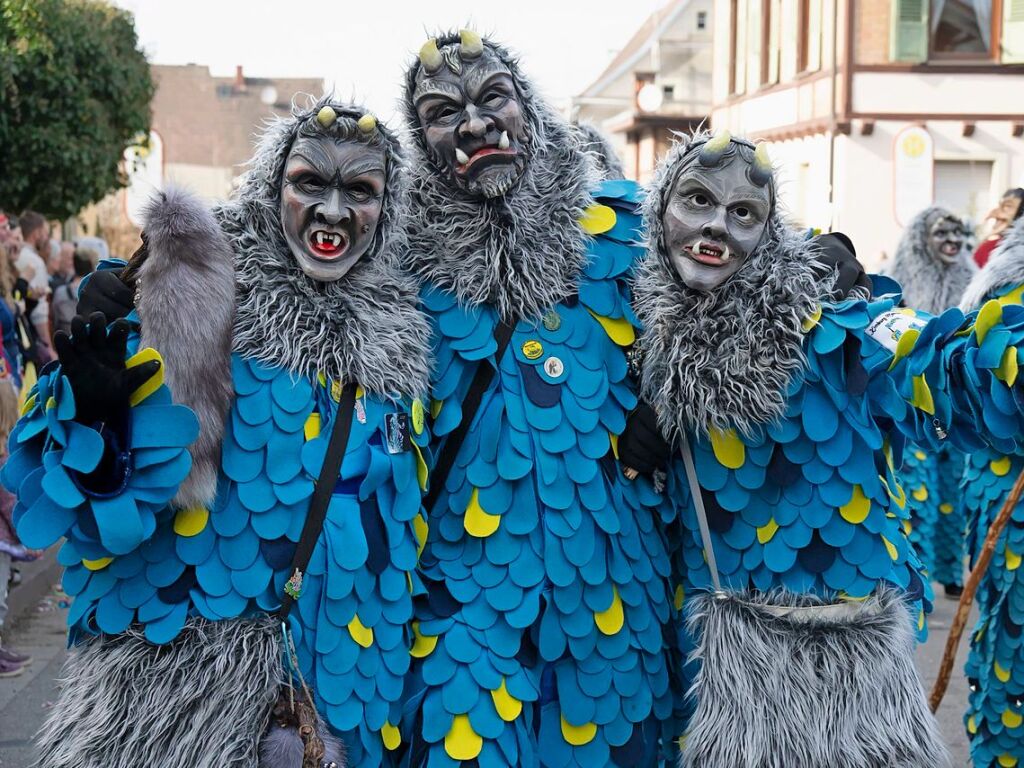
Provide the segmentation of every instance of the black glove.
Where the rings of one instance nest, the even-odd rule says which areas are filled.
[[[855,288],[865,288],[870,295],[873,288],[872,281],[865,271],[863,266],[857,259],[854,245],[846,235],[840,232],[817,236],[813,241],[819,248],[815,255],[816,260],[815,271],[820,278],[826,278],[836,270],[838,274],[830,299],[840,301],[848,297]]]
[[[672,450],[670,444],[663,438],[654,410],[647,403],[640,401],[632,413],[628,416],[625,429],[619,438],[618,447],[619,459],[624,470],[634,470],[639,474],[650,475],[655,471],[666,468]]]
[[[63,373],[68,379],[76,402],[76,421],[90,425],[96,422],[111,422],[118,419],[127,411],[130,395],[159,370],[161,363],[156,359],[129,369],[125,367],[126,345],[131,326],[123,319],[117,319],[107,332],[105,316],[97,311],[90,317],[88,327],[81,317],[72,318],[70,335],[62,331],[55,335],[54,342]]]
[[[134,291],[120,279],[117,270],[100,270],[93,273],[85,283],[80,293],[76,314],[82,318],[89,318],[95,313],[101,313],[111,321],[126,317],[134,307]]]

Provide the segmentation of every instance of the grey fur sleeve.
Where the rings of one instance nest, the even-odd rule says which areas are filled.
[[[235,308],[233,257],[229,244],[209,209],[194,195],[182,189],[171,188],[153,197],[143,212],[149,255],[141,269],[137,310],[142,322],[141,347],[154,347],[163,357],[165,380],[176,402],[192,408],[200,422],[200,436],[190,449],[194,465],[173,501],[180,507],[211,504],[215,495],[224,425],[233,394],[231,370],[231,338]]]

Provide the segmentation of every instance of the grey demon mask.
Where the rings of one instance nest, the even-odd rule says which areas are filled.
[[[502,196],[518,181],[530,159],[531,118],[527,95],[523,91],[515,63],[504,50],[484,42],[477,33],[462,29],[458,36],[449,35],[428,40],[421,48],[417,62],[407,75],[406,107],[411,125],[420,137],[430,161],[450,186],[476,197],[492,198]]]
[[[335,103],[324,103],[317,109],[297,116],[288,150],[274,180],[279,184],[278,203],[281,231],[297,265],[309,277],[320,282],[332,282],[340,279],[366,254],[382,242],[381,220],[388,217],[387,204],[398,145],[371,114]]]
[[[932,214],[927,221],[928,250],[933,259],[943,264],[951,264],[957,261],[965,245],[965,227],[961,220],[947,211],[939,209]]]
[[[772,168],[764,144],[755,146],[744,140],[732,138],[728,132],[721,131],[708,140],[692,142],[666,170],[668,180],[661,189],[660,245],[684,284],[695,291],[714,291],[733,276],[743,265],[761,242],[768,222],[775,209],[775,192]]]

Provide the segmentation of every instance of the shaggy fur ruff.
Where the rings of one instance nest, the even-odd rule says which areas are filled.
[[[596,126],[588,121],[572,125],[584,151],[589,152],[602,179],[621,179],[625,177],[623,165],[609,138]]]
[[[189,450],[194,464],[172,503],[180,507],[208,506],[216,495],[221,442],[233,391],[231,368],[231,334],[234,318],[234,270],[231,249],[205,204],[181,189],[169,188],[149,201],[144,212],[144,229],[147,235],[148,256],[141,269],[137,311],[142,322],[141,347],[157,348],[164,361],[164,377],[175,401],[191,408],[199,420],[201,433]]]
[[[911,615],[896,591],[888,590],[870,596],[851,617],[800,619],[774,616],[762,606],[792,605],[807,606],[812,597],[778,593],[719,598],[707,593],[689,600],[686,623],[697,644],[691,656],[702,664],[690,693],[696,693],[696,710],[687,733],[680,765],[684,768],[817,768],[942,768],[951,764],[914,665],[914,639]]]
[[[710,136],[704,132],[676,144],[660,166],[645,202],[644,217],[649,239],[647,253],[640,264],[634,290],[634,307],[645,330],[640,343],[643,357],[642,396],[656,409],[663,432],[674,439],[684,428],[703,435],[711,428],[725,429],[733,427],[747,434],[783,415],[790,379],[801,374],[807,362],[802,351],[803,336],[802,323],[829,293],[834,280],[818,280],[812,267],[815,247],[788,227],[775,209],[771,214],[761,243],[735,275],[713,292],[700,292],[682,283],[663,245],[662,216],[676,176],[675,172],[687,149],[703,143]]]
[[[568,123],[543,102],[508,50],[491,42],[484,41],[510,69],[528,130],[523,147],[528,159],[522,175],[503,196],[487,199],[470,196],[448,184],[441,165],[426,145],[412,98],[420,65],[418,60],[407,70],[404,109],[411,136],[411,214],[408,234],[409,250],[404,263],[416,275],[457,296],[464,305],[492,304],[505,320],[540,316],[546,309],[576,292],[579,274],[585,262],[585,239],[577,220],[584,209],[593,201],[589,191],[598,179],[589,155],[584,151]],[[437,43],[440,48],[458,42],[458,35],[438,35]]]
[[[1019,218],[1008,231],[984,268],[977,273],[968,285],[960,301],[960,306],[965,312],[979,308],[987,296],[1000,287],[1024,284],[1024,218]]]
[[[329,283],[312,280],[298,267],[285,241],[279,214],[281,182],[285,161],[302,123],[314,119],[321,106],[337,103],[328,96],[268,125],[235,198],[214,211],[234,250],[237,286],[234,349],[242,355],[304,375],[322,372],[331,379],[358,381],[368,392],[385,397],[401,395],[420,396],[428,389],[430,337],[427,321],[417,308],[417,283],[399,269],[397,255],[405,251],[403,212],[406,204],[402,178],[405,173],[397,140],[379,122],[377,127],[387,156],[387,177],[381,217],[371,248],[342,279]]]
[[[928,246],[929,229],[938,218],[958,218],[941,207],[930,207],[921,212],[910,222],[899,243],[889,274],[900,284],[904,300],[908,306],[936,315],[958,304],[961,296],[976,271],[970,254],[965,248],[953,264],[945,264],[932,255]]]
[[[175,640],[165,645],[151,645],[137,628],[114,636],[100,636],[72,650],[63,670],[62,691],[38,735],[39,750],[37,768],[137,768],[143,766],[187,768],[256,768],[258,747],[281,683],[280,623],[274,618],[219,622],[191,619]]]

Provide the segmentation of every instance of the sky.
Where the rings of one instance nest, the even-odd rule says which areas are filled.
[[[470,26],[519,52],[525,70],[548,98],[561,106],[591,83],[653,10],[665,0],[455,0],[176,0],[114,0],[115,4],[134,13],[139,42],[153,64],[205,64],[218,76],[233,75],[236,65],[242,65],[246,74],[255,77],[322,77],[342,97],[358,100],[386,119],[395,114],[403,68],[433,30]]]

